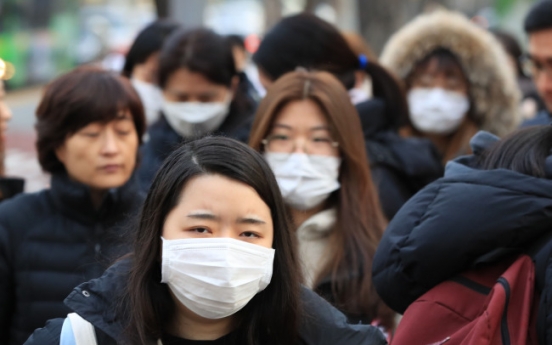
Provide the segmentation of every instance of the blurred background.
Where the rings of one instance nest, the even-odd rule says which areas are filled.
[[[236,34],[246,38],[246,48],[253,53],[264,32],[285,16],[304,11],[312,12],[342,29],[360,33],[378,55],[391,34],[418,14],[437,6],[443,6],[461,11],[483,26],[494,28],[502,28],[512,33],[525,45],[526,39],[522,32],[522,19],[534,0],[154,0],[0,0],[0,57],[8,63],[15,73],[6,83],[8,104],[12,109],[14,115],[8,131],[6,173],[28,178],[27,192],[37,190],[47,185],[47,179],[40,171],[34,155],[34,111],[41,95],[42,86],[60,74],[80,64],[96,63],[115,70],[121,70],[126,52],[139,30],[158,17],[169,17],[188,27],[207,26],[222,34]]]

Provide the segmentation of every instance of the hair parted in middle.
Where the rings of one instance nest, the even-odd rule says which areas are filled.
[[[274,238],[272,248],[276,251],[271,282],[266,289],[260,292],[237,314],[237,334],[240,344],[293,344],[298,334],[298,324],[301,316],[299,263],[296,255],[295,238],[289,216],[272,171],[261,155],[244,144],[232,139],[221,137],[207,137],[183,145],[171,153],[159,170],[147,195],[139,220],[134,242],[133,263],[125,299],[121,305],[123,313],[129,313],[124,317],[130,319],[126,334],[130,344],[155,344],[175,313],[175,303],[170,296],[167,284],[161,284],[161,236],[167,215],[178,203],[182,194],[186,192],[186,184],[195,177],[212,174],[218,174],[247,185],[253,188],[270,209],[273,223]]]
[[[336,239],[332,241],[334,257],[316,278],[314,286],[318,285],[323,278],[331,277],[333,296],[336,306],[347,313],[368,316],[373,319],[378,318],[391,330],[393,323],[393,312],[383,304],[371,282],[371,272],[372,260],[387,223],[382,211],[375,186],[372,181],[360,119],[343,86],[333,75],[327,72],[316,72],[296,71],[284,75],[271,86],[258,108],[251,131],[249,145],[259,152],[263,150],[262,140],[268,135],[276,118],[283,107],[290,102],[308,99],[314,101],[326,116],[333,139],[339,143],[340,153],[342,160],[339,177],[341,188],[330,197],[337,210],[337,219],[333,235]]]

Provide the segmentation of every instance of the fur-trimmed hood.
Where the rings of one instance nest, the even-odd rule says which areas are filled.
[[[506,53],[492,34],[472,23],[462,14],[445,10],[438,10],[429,14],[420,15],[402,28],[390,38],[383,51],[380,62],[403,80],[410,74],[417,63],[437,48],[445,48],[454,53],[459,59],[470,85],[470,98],[472,102],[474,119],[481,124],[481,129],[489,131],[500,136],[504,136],[518,127],[521,117],[518,110],[521,95],[517,85],[513,69],[509,65]]]

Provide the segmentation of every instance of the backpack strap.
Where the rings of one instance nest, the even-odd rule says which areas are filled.
[[[69,313],[63,324],[61,333],[60,338],[60,345],[97,345],[96,335],[95,333],[94,326],[89,322],[84,319],[79,315],[75,313]]]

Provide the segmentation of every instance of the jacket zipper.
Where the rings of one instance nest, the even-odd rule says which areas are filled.
[[[498,283],[502,285],[505,291],[506,295],[506,300],[501,322],[501,327],[502,343],[505,345],[509,345],[511,344],[510,339],[507,320],[508,307],[511,291],[510,286],[508,282],[505,278],[501,277],[498,279]]]

